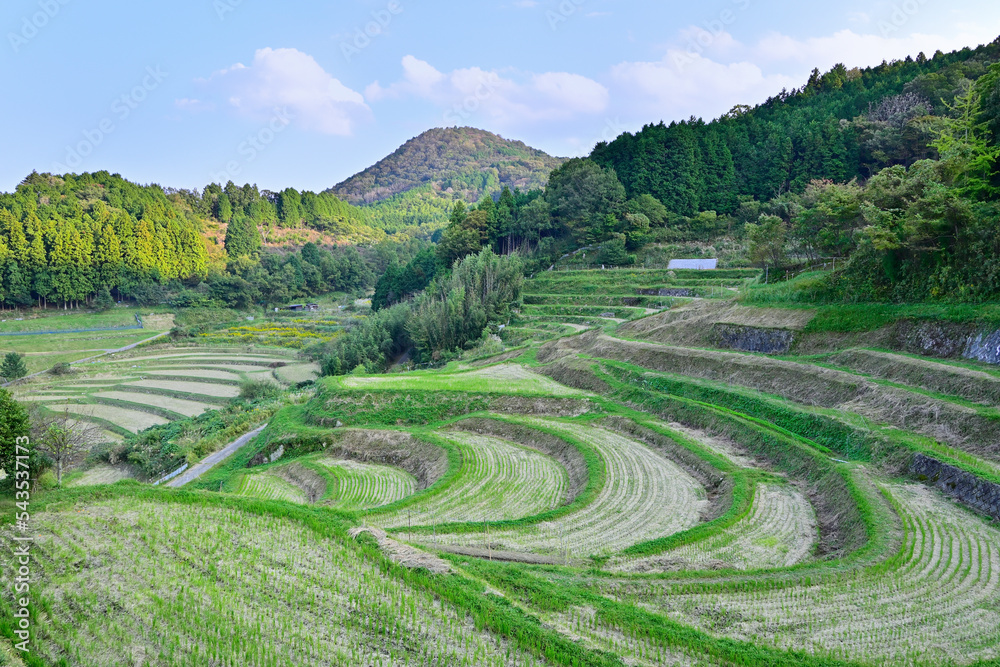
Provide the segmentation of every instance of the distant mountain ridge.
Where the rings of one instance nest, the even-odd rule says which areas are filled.
[[[329,191],[353,205],[371,204],[417,189],[430,190],[453,199],[477,200],[486,194],[495,194],[505,186],[524,190],[544,187],[550,172],[566,161],[530,147],[520,141],[508,140],[490,132],[468,127],[458,128],[434,128],[408,141],[390,155],[372,166],[333,187]]]

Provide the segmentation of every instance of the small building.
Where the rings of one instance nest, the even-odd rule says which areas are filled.
[[[715,270],[718,266],[718,259],[674,259],[669,262],[668,270]]]
[[[305,310],[306,306],[303,304],[295,304],[284,307],[284,310],[297,312]]]

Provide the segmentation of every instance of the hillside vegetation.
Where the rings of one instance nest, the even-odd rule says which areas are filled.
[[[432,129],[407,142],[391,155],[330,189],[332,193],[354,204],[369,204],[416,189],[430,186],[431,191],[446,194],[451,198],[474,202],[486,195],[497,195],[503,186],[523,190],[537,189],[545,185],[549,172],[564,162],[520,142],[508,140],[486,131],[465,127]]]
[[[122,221],[152,228],[164,244],[174,229],[225,232],[225,254],[205,243],[206,270],[145,275],[140,294],[161,322],[174,321],[172,336],[84,361],[75,356],[0,393],[0,538],[31,541],[29,561],[0,560],[4,581],[32,572],[30,599],[0,590],[0,665],[285,665],[657,667],[995,667],[1000,664],[1000,177],[1000,45],[850,71],[840,66],[754,109],[739,107],[722,119],[651,126],[555,168],[527,190],[490,171],[405,190],[421,173],[416,165],[365,191],[383,200],[357,207],[332,193],[262,192],[229,184],[186,194],[134,186],[139,205],[79,185],[99,177],[30,176],[3,219],[15,233],[24,211],[43,210],[50,229],[93,219],[112,203]],[[261,232],[366,220],[398,206],[424,217],[420,225],[358,245],[275,248]],[[52,349],[93,343],[46,332],[48,321],[121,326],[130,311],[99,294],[104,314],[63,313],[15,319],[5,373],[23,376],[17,349],[29,344]],[[718,270],[673,270],[662,263],[681,256],[720,256]],[[31,654],[11,649],[26,623],[31,627]],[[104,256],[68,266],[100,272]],[[52,250],[83,243],[54,234]],[[448,224],[427,240],[439,212]]]

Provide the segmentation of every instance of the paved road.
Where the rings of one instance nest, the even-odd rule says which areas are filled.
[[[264,425],[242,436],[222,449],[210,455],[194,466],[187,470],[181,475],[165,484],[165,486],[176,488],[184,485],[198,478],[219,463],[228,458],[262,432],[268,424]]]

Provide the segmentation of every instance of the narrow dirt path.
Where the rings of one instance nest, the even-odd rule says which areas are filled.
[[[165,486],[175,488],[180,487],[198,478],[219,463],[228,458],[262,432],[267,425],[265,424],[260,427],[242,436],[222,449],[210,455],[186,471],[181,475],[165,484]]]

